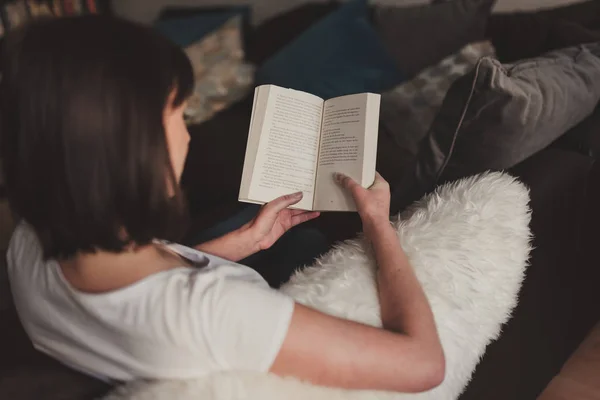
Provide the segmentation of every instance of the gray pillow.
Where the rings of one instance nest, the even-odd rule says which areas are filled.
[[[486,23],[493,4],[495,0],[453,0],[441,4],[417,6],[376,6],[373,18],[374,25],[388,51],[395,60],[401,72],[410,79],[422,70],[435,64],[447,56],[456,52],[469,43],[479,41],[484,39]]]
[[[600,98],[600,42],[551,52],[540,57],[505,66],[493,58],[485,57],[480,60],[475,69],[455,82],[450,89],[426,138],[421,143],[416,166],[417,180],[424,186],[430,186],[441,181],[458,178],[490,169],[499,170],[511,167],[546,147],[593,112]]]
[[[401,148],[405,149],[415,158],[419,143],[424,138],[436,116],[450,87],[457,79],[471,71],[482,57],[495,55],[494,46],[488,41],[469,44],[456,53],[445,58],[437,64],[422,71],[414,78],[382,94],[380,112],[380,135],[390,135],[391,141]]]

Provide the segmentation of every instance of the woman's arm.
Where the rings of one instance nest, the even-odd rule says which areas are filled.
[[[197,250],[223,258],[235,262],[239,261],[259,251],[258,243],[253,236],[251,231],[248,231],[247,224],[240,228],[225,235],[196,246],[195,247]]]
[[[341,182],[353,195],[363,222],[365,234],[372,244],[378,266],[378,278],[381,313],[384,329],[379,329],[329,316],[300,305],[296,305],[288,333],[281,349],[271,369],[274,374],[295,376],[322,385],[349,388],[412,392],[428,390],[440,384],[444,378],[445,360],[429,304],[400,245],[395,232],[389,223],[389,185],[378,175],[375,184],[367,191],[348,178],[342,178]]]
[[[293,227],[302,223],[318,217],[320,213],[301,210],[292,210],[287,208],[301,201],[303,196],[301,192],[283,196],[264,205],[254,219],[240,228],[216,239],[203,243],[195,247],[199,250],[232,261],[238,261],[258,252],[269,248],[286,232]]]

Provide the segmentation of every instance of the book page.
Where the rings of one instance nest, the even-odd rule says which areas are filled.
[[[315,189],[316,195],[313,209],[323,211],[355,211],[356,207],[351,196],[336,183],[333,177],[335,172],[340,172],[352,178],[366,188],[374,182],[379,113],[379,95],[368,93],[363,93],[331,99],[325,102],[324,107],[317,176]]]
[[[319,140],[323,106],[323,100],[316,96],[302,92],[266,84],[256,89],[258,93],[253,114],[246,157],[246,161],[252,161],[253,166],[244,167],[244,175],[242,181],[242,188],[246,187],[246,192],[240,191],[240,200],[259,203],[266,203],[280,196],[300,191],[305,195],[295,208],[310,210],[313,204]]]

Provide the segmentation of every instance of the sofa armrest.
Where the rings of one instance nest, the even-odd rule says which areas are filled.
[[[600,222],[598,206],[600,199],[600,170],[592,158],[572,152],[549,148],[529,159],[512,170],[531,190],[532,221],[531,226],[534,237],[531,260],[513,317],[504,327],[500,338],[490,345],[461,400],[482,399],[535,399],[557,373],[568,358],[600,318],[600,293],[597,289],[600,282],[600,270],[597,259],[598,236],[596,232]]]

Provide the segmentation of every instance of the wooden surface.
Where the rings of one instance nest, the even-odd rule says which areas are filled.
[[[538,399],[539,400],[600,400],[600,323],[598,323],[587,338],[572,356],[562,369],[559,375],[557,375]]]

